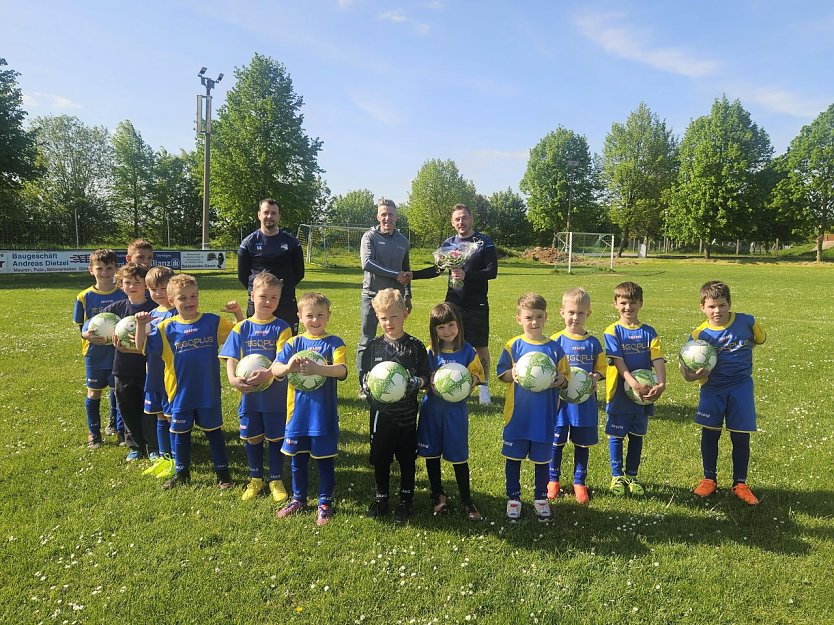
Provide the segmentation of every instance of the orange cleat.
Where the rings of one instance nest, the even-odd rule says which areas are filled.
[[[740,500],[749,505],[754,506],[759,504],[759,499],[754,495],[749,487],[746,483],[741,482],[732,487],[732,491]]]
[[[574,484],[573,489],[576,500],[578,504],[585,505],[589,504],[589,498],[588,491],[586,485],[582,484]]]
[[[700,481],[698,485],[693,491],[696,496],[703,497],[707,497],[713,494],[717,490],[717,485],[716,481],[708,478],[705,478]]]
[[[560,481],[550,481],[547,485],[547,498],[550,500],[554,500],[558,498],[560,493]]]

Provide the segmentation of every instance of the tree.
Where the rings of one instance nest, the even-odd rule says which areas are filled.
[[[170,247],[176,245],[194,246],[200,244],[201,234],[200,224],[202,217],[201,181],[193,176],[193,162],[198,160],[196,152],[183,152],[179,155],[170,154],[161,147],[154,157],[153,180],[150,189],[149,198],[152,209],[147,227],[148,232],[147,237],[154,241],[159,241]]]
[[[128,119],[119,123],[112,137],[114,156],[113,183],[111,198],[114,209],[118,212],[123,232],[128,237],[135,238],[143,234],[143,224],[152,220],[149,213],[152,208],[150,197],[153,184],[154,166],[154,152]]]
[[[595,177],[590,151],[585,137],[560,126],[554,131],[545,136],[531,151],[526,171],[519,187],[528,197],[528,208],[527,217],[536,231],[552,232],[552,247],[556,246],[556,235],[562,229],[569,230],[593,220],[595,211],[594,200]]]
[[[350,190],[345,195],[338,195],[332,198],[328,205],[326,222],[330,224],[342,225],[370,226],[375,224],[376,204],[373,193],[367,189]]]
[[[777,208],[792,214],[795,231],[806,233],[813,232],[816,236],[816,261],[822,262],[823,238],[834,216],[834,104],[820,114],[811,124],[804,126],[792,141],[784,158],[784,177],[776,186],[774,201]]]
[[[704,243],[705,258],[709,258],[713,239],[736,239],[746,231],[753,220],[754,211],[762,205],[761,174],[770,161],[772,149],[767,133],[752,122],[749,114],[737,99],[731,103],[724,97],[715,100],[710,115],[700,117],[691,122],[680,145],[680,166],[676,183],[671,192],[668,230],[671,236],[683,240],[701,239]]]
[[[282,224],[297,224],[309,219],[320,196],[321,188],[317,156],[322,146],[321,140],[309,138],[303,129],[303,98],[294,92],[292,81],[284,65],[266,56],[255,54],[250,64],[235,70],[236,83],[226,96],[226,102],[218,111],[218,117],[213,126],[211,171],[212,199],[220,217],[233,225],[251,223],[260,199],[271,197],[278,201],[282,210]]]
[[[522,196],[509,189],[493,193],[489,198],[490,209],[489,216],[489,221],[492,237],[502,245],[511,246],[517,246],[529,244],[531,236],[531,225],[527,218],[527,208]]]
[[[455,204],[462,203],[471,208],[475,206],[476,191],[473,183],[462,176],[453,160],[432,159],[423,163],[412,183],[408,202],[409,206],[407,213],[408,222],[412,231],[421,236],[439,243],[445,239],[450,228],[451,209]]]
[[[621,229],[622,235],[618,255],[622,255],[624,244],[631,234],[649,238],[657,236],[662,230],[666,205],[665,198],[675,179],[677,161],[677,145],[671,131],[661,119],[642,102],[637,109],[631,113],[624,124],[614,123],[606,138],[603,155],[602,175],[606,188],[611,220]]]
[[[17,83],[18,72],[10,69],[0,69],[0,193],[18,189],[24,181],[34,179],[38,172],[36,164],[36,147],[34,135],[23,128],[23,122],[27,114],[22,108],[22,93]],[[8,65],[4,58],[0,58],[0,68]]]

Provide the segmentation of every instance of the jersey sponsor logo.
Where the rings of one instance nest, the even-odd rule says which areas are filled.
[[[593,364],[593,355],[586,353],[572,353],[568,355],[569,363],[574,364],[584,363]]]
[[[624,352],[642,353],[648,351],[649,347],[648,343],[637,342],[633,343],[623,343],[621,347]]]
[[[174,343],[174,349],[177,353],[181,353],[207,347],[212,347],[215,342],[215,337],[211,336],[206,337],[196,337],[192,339],[188,339]]]
[[[272,349],[274,350],[276,346],[276,341],[273,339],[251,339],[246,341],[245,340],[245,345],[250,348],[255,349],[269,350]]]
[[[256,329],[252,331],[252,334],[257,336],[258,335],[266,335],[270,333],[272,331],[268,328],[264,328],[266,329]]]
[[[195,327],[193,328],[188,328],[183,330],[183,334],[188,335],[199,331],[199,329]]]
[[[720,337],[718,351],[731,352],[742,350],[748,347],[752,339],[749,338],[745,339],[733,340],[737,337],[731,336]]]
[[[288,251],[289,247],[288,244],[285,243],[280,246],[281,250],[286,251]]]

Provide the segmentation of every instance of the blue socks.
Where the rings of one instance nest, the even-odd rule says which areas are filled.
[[[175,455],[175,469],[177,473],[190,471],[191,451],[191,431],[177,434],[174,447]]]
[[[521,462],[518,460],[506,459],[505,464],[506,494],[508,499],[520,500],[521,492],[520,480]],[[547,465],[540,465],[543,466],[547,469]]]
[[[281,442],[277,441],[273,442],[269,440],[268,445],[269,467],[269,477],[270,481],[275,480],[282,480],[285,455],[281,452]],[[263,458],[263,454],[261,454],[261,458]]]
[[[547,486],[549,474],[549,463],[534,464],[534,500],[542,500],[547,498]]]
[[[747,481],[750,453],[750,434],[746,432],[730,432],[732,447],[733,479],[733,485]],[[704,473],[705,478],[717,480],[718,444],[722,431],[705,428],[702,428],[701,449]]]
[[[157,419],[156,427],[158,447],[160,454],[171,454],[172,448],[171,435],[169,429],[170,424],[167,419]]]
[[[97,438],[101,437],[100,399],[92,399],[88,397],[85,400],[85,407],[88,429],[90,433]]]
[[[335,467],[334,458],[317,459],[319,471],[319,505],[333,505],[333,500],[335,485]]]
[[[249,466],[249,476],[252,478],[258,478],[263,479],[264,475],[264,469],[263,465],[264,455],[264,446],[263,442],[253,444],[248,441],[245,441],[245,449]]]
[[[634,477],[637,475],[641,459],[643,444],[643,437],[632,434],[628,434],[629,441],[625,464],[625,474]],[[613,477],[623,476],[623,460],[624,438],[609,436],[610,464]]]
[[[293,487],[293,499],[300,501],[306,504],[308,489],[308,468],[310,453],[298,453],[291,458],[292,485]]]
[[[215,471],[223,470],[228,468],[228,458],[225,445],[225,442],[222,430],[220,428],[204,432],[209,443],[210,451]]]
[[[575,446],[574,449],[574,484],[585,484],[589,459],[589,447]]]
[[[553,445],[553,454],[549,466],[549,481],[560,481],[562,459],[563,455],[564,445]]]
[[[704,477],[715,481],[717,477],[718,443],[721,434],[721,430],[702,428],[701,447],[702,460]]]

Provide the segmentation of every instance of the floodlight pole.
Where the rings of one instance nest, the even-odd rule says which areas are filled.
[[[205,96],[198,95],[197,133],[205,135],[204,152],[204,178],[202,224],[201,246],[203,250],[209,249],[209,214],[210,192],[210,149],[212,128],[211,123],[211,90],[223,77],[223,73],[219,74],[217,79],[212,79],[205,76],[207,68],[202,67],[198,75],[206,91]],[[205,115],[203,118],[203,102],[205,106]]]

